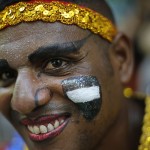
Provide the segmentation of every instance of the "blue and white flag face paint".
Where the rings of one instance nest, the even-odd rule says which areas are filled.
[[[68,79],[62,81],[63,90],[64,90],[66,96],[72,101],[76,104],[77,104],[79,108],[83,114],[84,117],[89,120],[93,119],[97,114],[99,112],[101,104],[101,91],[100,86],[96,77],[90,76],[80,76],[76,77],[72,77]]]

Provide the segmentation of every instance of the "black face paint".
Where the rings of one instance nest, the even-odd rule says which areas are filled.
[[[101,89],[98,80],[93,76],[80,76],[76,77],[72,77],[68,79],[62,81],[62,84],[65,95],[72,101],[77,104],[78,108],[80,109],[83,114],[83,115],[87,120],[91,120],[97,115],[100,110],[101,104]]]

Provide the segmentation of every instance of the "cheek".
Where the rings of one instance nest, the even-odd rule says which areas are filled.
[[[84,117],[88,120],[92,120],[98,113],[100,110],[102,101],[101,92],[100,84],[99,84],[97,79],[95,78],[97,77],[89,76],[77,76],[79,77],[74,77],[66,79],[67,80],[62,81],[63,90],[65,95],[66,95],[68,99],[74,102],[78,107],[82,113]]]
[[[2,114],[8,118],[9,118],[10,103],[12,95],[11,90],[7,89],[0,89],[0,112],[2,112]]]

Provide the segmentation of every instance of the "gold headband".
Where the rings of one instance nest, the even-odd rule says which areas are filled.
[[[20,2],[13,5],[7,7],[2,11],[0,13],[0,31],[8,26],[17,25],[18,23],[25,22],[30,22],[40,20],[47,22],[53,22],[60,21],[61,23],[68,24],[74,24],[84,29],[88,29],[95,33],[96,34],[98,34],[109,41],[112,42],[113,38],[117,35],[117,31],[115,27],[110,20],[105,17],[102,15],[88,8],[83,7],[79,6],[76,4],[61,2],[57,1],[54,1],[50,2],[35,2],[31,3],[27,2]]]

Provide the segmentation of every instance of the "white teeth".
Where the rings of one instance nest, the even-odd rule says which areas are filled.
[[[34,126],[33,129],[35,134],[39,134],[40,132],[40,130],[38,126]]]
[[[34,133],[33,127],[32,126],[28,126],[29,131],[32,133]]]
[[[48,131],[49,132],[53,130],[54,130],[54,126],[53,125],[49,123],[47,127]]]
[[[43,125],[40,125],[40,132],[43,133],[47,133],[47,127]]]
[[[57,128],[59,126],[59,122],[60,121],[56,120],[55,119],[54,128]]]
[[[64,120],[62,120],[61,119],[60,124],[64,123]]]
[[[32,126],[28,125],[30,126],[27,126],[28,130],[32,133],[34,134],[38,134],[42,133],[42,134],[53,131],[55,129],[61,125],[63,122],[64,124],[64,120],[62,120],[64,119],[60,120],[60,122],[57,120],[56,119],[53,126],[50,122],[47,126],[47,128],[45,125],[35,126],[37,125]]]

